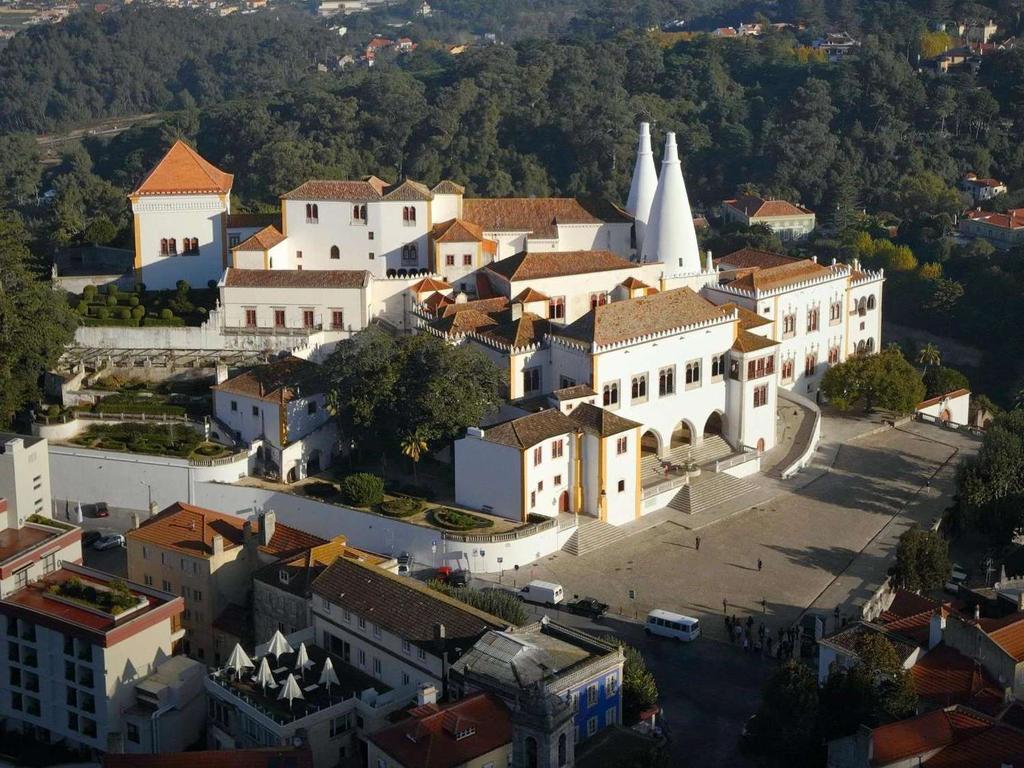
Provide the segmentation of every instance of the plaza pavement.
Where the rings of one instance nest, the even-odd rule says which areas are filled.
[[[730,614],[754,616],[771,630],[792,625],[808,607],[830,615],[838,605],[845,616],[858,616],[861,604],[885,578],[899,536],[913,521],[929,527],[950,502],[958,457],[977,450],[977,439],[930,425],[912,423],[892,430],[867,421],[829,418],[824,421],[822,445],[812,467],[787,482],[767,477],[756,478],[764,495],[751,507],[747,499],[737,500],[743,509],[723,509],[701,521],[671,510],[659,512],[646,528],[610,546],[577,558],[562,551],[539,561],[514,575],[520,585],[533,578],[561,582],[567,594],[589,595],[611,604],[613,612],[635,620],[656,606],[701,618],[705,638],[724,640],[723,599],[728,601]],[[697,535],[702,539],[699,552],[694,546]]]

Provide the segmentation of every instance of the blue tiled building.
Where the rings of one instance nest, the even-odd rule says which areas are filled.
[[[544,617],[538,623],[506,631],[489,631],[451,666],[449,681],[453,692],[463,696],[476,691],[488,691],[503,697],[512,708],[532,689],[542,684],[547,692],[572,703],[575,712],[576,742],[580,743],[604,728],[621,722],[622,714],[621,686],[624,657],[620,648],[576,629],[555,623]]]

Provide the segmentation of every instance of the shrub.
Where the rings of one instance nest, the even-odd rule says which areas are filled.
[[[168,319],[152,317],[146,317],[141,321],[143,326],[156,327],[180,327],[185,325],[184,319],[172,317],[173,318]]]
[[[107,286],[107,295],[116,297],[119,292],[119,287],[115,284],[111,284]]]
[[[368,473],[355,473],[346,477],[341,481],[340,488],[341,497],[346,503],[358,506],[367,507],[380,504],[383,499],[384,483],[382,478]]]
[[[128,297],[128,305],[131,307],[137,307],[140,303],[139,297],[136,295],[132,295]]]
[[[76,309],[77,313],[83,316],[87,316],[89,312],[89,306],[87,302],[83,301],[78,304]]]
[[[168,308],[160,309],[159,318],[165,320],[169,320],[173,319],[174,315],[172,311]]]
[[[379,506],[379,512],[390,517],[402,518],[411,516],[423,510],[423,504],[419,500],[411,498],[394,498],[382,502]]]
[[[93,301],[95,298],[97,293],[97,289],[95,285],[87,285],[83,288],[82,297],[87,301]]]
[[[480,610],[496,616],[513,625],[521,626],[529,622],[529,616],[523,604],[515,593],[492,590],[485,592],[466,587],[453,587],[436,580],[431,580],[427,585],[432,589]]]
[[[131,315],[131,311],[126,307],[122,307],[117,310],[116,316],[118,319],[125,320],[130,319]]]
[[[46,407],[46,415],[52,418],[58,417],[61,411],[60,406],[55,404],[51,404]]]
[[[130,312],[132,317],[136,319],[142,319],[145,315],[145,307],[141,306],[134,306]]]
[[[176,289],[178,293],[183,294],[187,294],[191,290],[191,286],[187,281],[183,280],[178,280],[176,283]]]
[[[328,499],[333,498],[338,495],[338,490],[333,484],[326,482],[316,481],[303,486],[302,490],[305,495],[315,498],[322,499]]]
[[[114,295],[108,295],[105,303],[109,307],[113,307],[117,305],[117,297]]]
[[[108,319],[110,314],[109,310],[105,307],[101,307],[96,310],[95,316],[99,319],[104,320]]]
[[[488,528],[493,526],[493,521],[466,512],[446,507],[437,507],[430,511],[430,518],[435,524],[443,528],[460,531],[470,530],[480,528]]]

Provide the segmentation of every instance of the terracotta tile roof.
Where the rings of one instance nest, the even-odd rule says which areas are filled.
[[[482,242],[486,240],[480,227],[464,219],[454,218],[435,225],[432,229],[431,235],[435,242],[455,242],[459,243],[468,242]]]
[[[471,763],[504,745],[510,744],[512,739],[512,725],[510,712],[500,698],[487,693],[479,693],[454,703],[413,709],[411,717],[397,724],[371,734],[368,738],[398,765],[408,768],[453,768]]]
[[[1024,661],[1024,619],[1018,616],[1017,620],[993,630],[987,632],[988,636],[1008,654],[1017,661]]]
[[[226,287],[289,289],[321,289],[325,288],[344,289],[355,289],[364,287],[368,281],[369,272],[359,270],[267,270],[228,268],[225,283]]]
[[[284,403],[296,398],[324,392],[325,388],[322,369],[318,365],[294,356],[289,356],[264,365],[257,366],[234,376],[210,389],[235,394],[270,402]]]
[[[244,241],[230,250],[235,251],[265,251],[270,249],[284,241],[286,238],[275,226],[267,226],[255,233]]]
[[[135,195],[212,194],[226,194],[231,191],[233,176],[218,169],[203,158],[185,142],[178,140],[174,144],[146,177],[135,191]]]
[[[890,633],[882,627],[868,622],[861,621],[850,625],[831,635],[820,639],[819,643],[834,647],[851,656],[856,657],[858,644],[861,637],[870,633],[878,634],[885,638],[893,647],[901,661],[909,657],[914,651],[916,646],[912,641]]]
[[[492,313],[490,316],[494,325],[480,327],[477,332],[484,336],[509,345],[513,349],[518,349],[539,344],[550,330],[551,326],[548,320],[530,312],[525,312],[517,319],[512,319],[510,310],[506,310],[499,313]]]
[[[333,201],[366,202],[382,199],[381,187],[369,180],[351,181],[311,180],[282,195],[280,199],[291,200]]]
[[[978,221],[1003,229],[1013,230],[1024,227],[1024,208],[1019,208],[1015,209],[1011,209],[1004,213],[975,210],[967,211],[965,217],[973,221]]]
[[[339,536],[326,543],[310,548],[292,559],[269,564],[256,571],[252,578],[299,596],[309,597],[312,583],[321,573],[339,557],[343,557],[378,566],[387,561],[384,557],[348,546],[344,536]],[[283,571],[287,576],[287,583],[280,578]]]
[[[774,267],[762,268],[754,268],[723,273],[723,280],[732,287],[754,292],[763,292],[787,286],[819,277],[830,272],[828,268],[809,259],[802,259],[795,262]],[[734,280],[729,281],[728,276],[736,275]]]
[[[431,190],[434,195],[463,195],[466,189],[453,181],[445,179],[436,184]]]
[[[279,211],[277,212],[263,213],[236,213],[227,215],[227,226],[229,229],[236,228],[262,228],[268,226],[273,226],[281,230],[281,215]]]
[[[446,317],[466,311],[473,310],[485,313],[497,311],[507,308],[509,304],[509,300],[503,296],[498,296],[490,298],[480,299],[464,302],[457,302],[444,308],[441,316]]]
[[[744,247],[725,256],[713,259],[713,266],[728,269],[765,268],[779,266],[799,261],[797,258],[749,247]]]
[[[139,528],[126,532],[127,538],[178,551],[194,557],[207,557],[212,554],[213,536],[222,536],[225,551],[240,546],[244,543],[244,532],[245,520],[239,516],[222,513],[181,502],[176,502],[155,516],[144,521]],[[276,557],[291,556],[307,548],[318,546],[325,543],[324,539],[284,524],[277,521],[270,542],[259,547],[260,551]],[[259,524],[258,519],[251,522],[252,533],[259,539]]]
[[[1002,768],[1006,766],[1018,766],[1024,764],[1024,734],[1017,730],[1003,725],[993,725],[992,727],[978,731],[972,730],[967,737],[942,750],[934,756],[924,761],[923,768]]]
[[[488,629],[505,629],[508,625],[500,619],[433,590],[416,580],[397,576],[376,567],[339,557],[313,582],[312,592],[366,619],[420,647],[439,653],[434,631],[437,624],[444,625],[446,633],[445,646],[450,650],[457,648],[467,650]]]
[[[738,333],[732,347],[733,350],[743,353],[748,353],[770,348],[778,345],[782,343],[750,332],[741,328]]]
[[[549,409],[519,417],[490,427],[484,430],[484,440],[524,450],[531,448],[543,441],[557,436],[575,432],[578,426],[574,420],[557,410]]]
[[[622,286],[630,290],[645,289],[651,288],[652,287],[635,277],[631,276],[621,283]]]
[[[549,297],[531,287],[525,289],[515,296],[511,301],[514,302],[524,303],[539,302],[549,302]]]
[[[940,644],[923,655],[910,670],[916,692],[919,696],[944,707],[956,704],[965,704],[977,699],[983,703],[1003,701],[1001,691],[979,663],[950,647]]]
[[[478,331],[483,328],[494,326],[495,321],[489,314],[475,309],[449,314],[442,314],[441,318],[432,322],[431,327],[440,332],[447,335],[458,335]],[[445,310],[458,305],[448,305]]]
[[[991,728],[989,721],[980,717],[975,717],[955,709],[933,711],[920,716],[877,727],[872,732],[873,755],[871,761],[871,766],[883,766],[949,746]]]
[[[719,305],[724,309],[735,310],[739,316],[739,327],[744,330],[749,330],[772,324],[772,320],[762,316],[740,305],[730,302]]]
[[[423,301],[424,306],[432,312],[437,312],[442,305],[454,304],[455,300],[451,296],[442,294],[438,292],[434,292]]]
[[[925,612],[933,612],[941,607],[942,603],[904,589],[898,589],[891,604],[880,616],[881,624],[903,618],[913,617]]]
[[[560,401],[596,396],[597,393],[588,385],[576,385],[555,390],[551,393],[555,398]]]
[[[451,290],[451,285],[444,281],[431,277],[426,277],[414,284],[408,289],[412,292],[417,294],[429,291]]]
[[[587,403],[581,403],[568,415],[571,420],[580,426],[583,430],[602,437],[607,437],[642,426],[641,424],[617,415],[603,408]]]
[[[547,278],[634,268],[638,265],[624,259],[609,251],[591,251],[537,252],[523,252],[487,265],[488,270],[510,281]]]
[[[408,179],[393,187],[389,187],[382,199],[390,201],[429,201],[433,199],[433,195],[430,189],[421,183]]]
[[[742,195],[735,199],[725,200],[725,204],[743,213],[751,219],[756,218],[785,217],[814,215],[809,209],[803,207],[784,200],[766,199],[760,197],[748,195]]]
[[[643,297],[610,303],[595,308],[559,332],[560,335],[601,346],[630,340],[649,335],[673,331],[682,327],[706,321],[725,320],[732,312],[714,305],[689,288],[681,288]]]
[[[108,753],[103,756],[103,768],[313,768],[312,752],[305,748],[277,748],[195,751],[176,753],[140,754],[124,754]]]
[[[627,223],[633,220],[628,214],[607,202],[570,198],[468,198],[463,201],[463,218],[477,224],[486,232],[525,232],[539,238],[557,236],[557,224],[598,224],[604,222],[614,222]]]

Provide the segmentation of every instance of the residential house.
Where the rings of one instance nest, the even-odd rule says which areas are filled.
[[[722,212],[724,220],[737,222],[746,226],[765,225],[777,233],[783,241],[797,240],[811,233],[815,229],[816,218],[814,212],[802,206],[783,200],[764,198],[754,195],[741,195],[736,198],[723,201]]]
[[[184,597],[183,625],[188,632],[184,646],[185,653],[214,666],[221,665],[232,649],[222,642],[218,644],[214,625],[224,612],[249,605],[253,574],[266,564],[291,559],[312,548],[326,543],[323,539],[277,522],[273,511],[260,512],[252,522],[236,515],[220,513],[181,502],[177,502],[126,534],[128,573],[131,580]]]
[[[1024,242],[1024,208],[1016,208],[1001,212],[993,212],[976,209],[967,211],[959,222],[959,231],[965,236],[982,238],[998,249],[1009,249]]]
[[[826,34],[825,37],[817,39],[813,42],[813,48],[820,50],[825,51],[830,62],[836,62],[844,56],[854,51],[860,46],[860,42],[852,37],[848,32],[831,32]]]
[[[9,513],[23,521],[33,515],[50,516],[53,508],[51,492],[48,445],[47,439],[0,432],[0,498],[6,499]]]
[[[979,205],[983,201],[990,199],[998,195],[1007,193],[1008,189],[1004,182],[993,178],[981,178],[973,173],[967,173],[960,181],[959,188],[970,195],[975,206]]]

